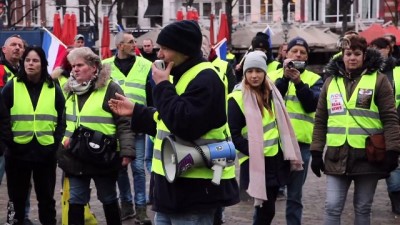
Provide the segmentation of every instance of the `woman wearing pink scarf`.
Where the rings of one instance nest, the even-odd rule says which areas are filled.
[[[233,141],[237,150],[239,151],[238,156],[242,171],[249,173],[249,181],[247,191],[250,196],[254,198],[255,211],[253,225],[270,224],[275,214],[275,203],[278,192],[280,186],[285,185],[289,176],[290,170],[302,170],[302,160],[298,145],[287,113],[284,107],[282,98],[276,88],[266,75],[267,65],[266,63],[267,59],[266,55],[260,51],[254,51],[247,55],[243,66],[244,78],[241,84],[229,95],[228,106],[228,121],[230,128]]]

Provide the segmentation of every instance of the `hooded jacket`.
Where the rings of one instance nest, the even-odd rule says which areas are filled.
[[[110,77],[110,67],[107,65],[103,65],[103,67],[91,89],[86,93],[82,95],[77,95],[78,107],[80,111],[93,91],[103,88],[108,88],[104,100],[101,104],[102,109],[108,112],[112,113],[114,121],[116,125],[116,137],[118,138],[120,151],[120,157],[128,157],[135,158],[134,143],[134,135],[130,128],[130,122],[128,117],[121,117],[112,112],[108,105],[108,100],[114,97],[115,93],[124,94],[121,88],[116,82],[109,82],[108,87],[105,86]],[[63,148],[58,151],[58,160],[65,172],[75,175],[100,175],[113,173],[117,173],[121,165],[121,161],[119,164],[104,168],[79,161]],[[69,93],[67,99],[71,97],[72,91],[69,85],[65,85],[65,91]],[[69,82],[74,77],[70,77],[68,81]]]
[[[338,77],[343,77],[346,90],[346,95],[349,99],[362,76],[368,76],[379,70],[382,63],[382,59],[379,52],[372,49],[368,49],[365,54],[365,58],[362,68],[351,74],[346,73],[342,55],[334,58],[328,63],[325,69],[328,76],[322,89],[317,108],[313,133],[313,139],[310,149],[312,151],[323,151],[326,143],[327,125],[328,121],[327,94],[327,90],[332,80]],[[383,166],[378,164],[372,164],[367,161],[366,153],[365,149],[354,149],[346,142],[343,146],[335,147],[328,146],[325,155],[325,173],[332,175],[357,175],[376,174],[384,177],[388,175]],[[400,133],[399,120],[395,108],[393,93],[390,83],[384,74],[378,72],[375,89],[374,102],[377,106],[379,110],[379,115],[383,125],[384,134],[386,142],[386,150],[391,150],[400,152],[400,141],[399,137]]]

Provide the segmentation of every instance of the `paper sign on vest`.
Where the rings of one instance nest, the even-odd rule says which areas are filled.
[[[338,113],[344,112],[344,104],[343,99],[340,93],[334,93],[336,94],[331,94],[330,98],[331,102],[331,114]]]

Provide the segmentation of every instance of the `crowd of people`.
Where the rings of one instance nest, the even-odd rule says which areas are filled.
[[[90,209],[91,179],[95,185],[98,199],[102,204],[107,225],[117,225],[130,218],[137,224],[177,225],[184,224],[220,225],[225,222],[224,209],[246,198],[254,200],[253,225],[271,224],[275,215],[275,203],[282,194],[286,200],[286,221],[288,225],[302,224],[303,207],[302,196],[309,165],[316,176],[326,175],[326,193],[323,225],[339,224],[350,185],[354,182],[354,225],[371,224],[371,209],[378,180],[385,179],[393,213],[400,214],[400,170],[399,166],[400,142],[399,108],[400,102],[400,62],[396,54],[395,38],[389,35],[373,40],[370,44],[355,32],[348,32],[340,41],[339,51],[326,66],[324,78],[307,69],[310,51],[307,41],[298,36],[280,46],[278,57],[274,59],[267,34],[260,32],[253,38],[250,49],[239,63],[229,51],[225,61],[219,57],[196,22],[186,20],[172,23],[163,28],[156,40],[159,50],[155,51],[153,40],[144,39],[139,53],[132,33],[118,32],[114,38],[117,51],[115,56],[103,60],[85,45],[84,35],[79,34],[74,38],[75,44],[68,51],[60,67],[48,74],[46,55],[40,46],[30,46],[18,35],[10,36],[3,45],[0,66],[0,154],[0,184],[5,170],[8,191],[7,224],[33,224],[29,218],[31,188],[36,192],[40,224],[56,225],[56,202],[54,198],[57,164],[63,171],[62,181],[63,187],[62,224],[80,225],[98,224]],[[167,175],[165,140],[171,140],[176,145],[195,149],[201,156],[204,166],[195,166],[191,153],[178,160],[177,166],[181,169],[173,182]],[[201,146],[221,143],[233,143],[240,171],[239,179],[235,175],[235,163],[225,163],[220,173],[220,180],[215,180],[216,163],[226,159],[207,154]],[[148,203],[156,214],[151,220],[146,211]],[[146,168],[150,174],[150,186],[146,190]],[[166,68],[160,68],[154,61],[163,60]],[[378,135],[380,143],[374,143]]]

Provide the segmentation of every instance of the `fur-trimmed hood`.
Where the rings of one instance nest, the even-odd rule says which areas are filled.
[[[380,69],[381,72],[385,73],[385,72],[393,70],[394,67],[399,66],[400,66],[400,64],[398,60],[393,57],[389,56],[391,57],[386,58],[383,63]]]
[[[383,59],[379,51],[378,51],[374,49],[367,49],[366,53],[366,57],[363,63],[362,73],[363,74],[369,74],[381,69],[382,63],[383,63]],[[343,57],[341,54],[331,59],[329,63],[326,65],[325,70],[327,76],[344,76],[346,75],[345,66],[343,61]]]
[[[104,64],[103,66],[102,64],[102,68],[100,71],[97,76],[97,78],[95,81],[93,90],[96,90],[106,86],[108,80],[110,79],[111,75],[111,66],[108,64]],[[68,84],[74,79],[73,76],[69,76],[67,84],[64,86],[64,90],[68,93],[72,91],[71,87]]]

